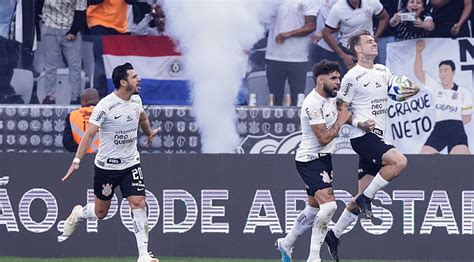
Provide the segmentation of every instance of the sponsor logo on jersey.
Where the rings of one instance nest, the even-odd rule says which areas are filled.
[[[350,90],[351,87],[352,89],[353,84],[351,83],[347,83],[345,86],[344,90],[343,91],[343,96],[347,96],[347,95]]]
[[[107,160],[107,164],[120,164],[122,162],[121,159],[115,158],[108,158]]]
[[[363,72],[363,73],[355,77],[355,80],[358,81],[360,80],[358,79],[360,79],[367,74],[367,72]]]
[[[384,134],[383,130],[382,130],[378,128],[374,128],[372,131],[373,133],[379,136],[383,136],[383,132]]]
[[[106,112],[104,111],[100,111],[95,119],[95,121],[99,121],[98,122],[106,115]]]

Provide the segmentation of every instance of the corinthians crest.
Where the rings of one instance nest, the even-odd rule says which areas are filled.
[[[243,154],[294,154],[301,140],[301,136],[302,132],[296,132],[286,136],[276,136],[270,133],[264,135],[258,136],[249,135],[243,139],[241,145],[237,148],[237,152]]]

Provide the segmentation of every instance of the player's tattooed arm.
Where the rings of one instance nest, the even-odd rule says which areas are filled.
[[[348,123],[366,132],[371,132],[375,127],[375,121],[371,119],[368,120],[363,122],[352,119],[352,115],[349,116],[347,123]],[[349,107],[349,103],[346,102],[341,99],[337,99],[337,107],[340,115],[343,112],[348,111]]]
[[[336,106],[340,116],[342,112],[344,114],[349,114],[349,117],[346,122],[345,122],[342,124],[348,123],[346,124],[351,124],[352,122],[352,115],[349,111],[349,103],[344,101],[341,99],[337,99]]]
[[[338,111],[341,111],[345,109],[348,110],[349,108],[349,103],[342,100],[343,99],[338,98],[336,103]]]
[[[311,125],[313,132],[316,136],[318,140],[318,141],[321,145],[325,145],[332,141],[337,135],[340,129],[351,117],[351,113],[347,110],[343,110],[338,112],[338,116],[336,121],[332,127],[328,128],[327,129],[326,124],[319,124]]]

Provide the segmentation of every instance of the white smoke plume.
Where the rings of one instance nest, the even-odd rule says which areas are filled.
[[[176,41],[179,51],[183,54],[184,70],[192,85],[193,107],[196,120],[200,130],[203,153],[233,153],[240,142],[236,127],[236,119],[235,104],[241,81],[244,76],[248,57],[245,52],[251,49],[254,44],[264,36],[264,26],[263,21],[267,21],[272,14],[278,0],[164,0],[164,9],[166,16],[166,32]]]

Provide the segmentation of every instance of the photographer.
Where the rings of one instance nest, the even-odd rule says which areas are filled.
[[[390,20],[389,23],[391,27],[396,27],[395,41],[401,41],[411,39],[422,38],[427,36],[427,31],[433,31],[435,27],[433,20],[429,12],[425,8],[425,2],[422,0],[409,0],[406,9],[403,9],[395,14]]]

